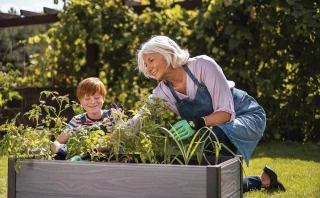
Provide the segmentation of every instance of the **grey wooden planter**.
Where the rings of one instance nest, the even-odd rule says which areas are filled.
[[[17,174],[14,169],[15,160],[9,160],[8,165],[8,198],[69,198],[73,197],[82,198],[116,198],[171,198],[189,198],[242,197],[242,170],[241,165],[238,159],[229,157],[223,162],[217,165],[198,166],[192,165],[173,165],[151,164],[116,163],[96,162],[81,162],[59,161],[34,160],[18,161],[21,165],[20,171]]]

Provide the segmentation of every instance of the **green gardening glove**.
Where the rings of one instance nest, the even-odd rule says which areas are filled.
[[[92,160],[88,159],[83,159],[78,155],[74,156],[71,158],[67,160],[69,161],[76,161],[85,162],[89,162]]]
[[[184,140],[194,135],[195,131],[188,123],[186,120],[181,120],[173,125],[173,126],[170,130],[170,131],[172,134],[174,139],[180,141]]]

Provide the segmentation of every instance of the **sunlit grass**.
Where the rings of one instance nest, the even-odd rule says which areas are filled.
[[[320,193],[320,154],[319,152],[320,146],[315,144],[307,143],[309,144],[291,143],[279,143],[275,142],[271,144],[266,144],[260,143],[253,155],[249,168],[245,166],[245,170],[248,175],[261,175],[264,165],[269,165],[277,174],[280,180],[284,185],[286,189],[286,192],[271,191],[271,192],[264,190],[246,193],[243,196],[247,198],[258,198],[281,197],[285,198],[290,197],[298,198],[303,197],[310,198],[319,197]]]
[[[0,198],[6,198],[7,196],[7,158],[5,158],[1,157],[0,160]]]

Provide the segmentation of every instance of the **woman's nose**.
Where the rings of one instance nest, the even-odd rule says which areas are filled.
[[[152,66],[150,65],[148,65],[147,68],[147,72],[150,72],[152,70]]]

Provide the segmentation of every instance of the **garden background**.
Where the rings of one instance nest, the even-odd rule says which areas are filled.
[[[24,27],[0,28],[0,93],[1,121],[4,122],[12,117],[18,111],[26,111],[31,108],[28,96],[38,98],[36,90],[61,90],[62,94],[69,93],[73,99],[76,85],[85,77],[96,76],[102,79],[108,90],[106,105],[115,102],[123,105],[128,109],[136,109],[136,102],[145,96],[149,95],[157,83],[138,74],[136,68],[135,51],[153,35],[167,35],[189,50],[192,56],[204,54],[212,57],[222,68],[228,79],[235,81],[237,87],[245,90],[263,106],[267,115],[267,126],[262,142],[272,145],[272,141],[308,143],[319,144],[320,138],[320,108],[315,101],[319,101],[320,94],[319,77],[320,47],[319,43],[320,27],[320,2],[313,0],[269,0],[265,1],[249,0],[203,0],[200,9],[186,10],[177,5],[172,7],[174,0],[140,1],[143,6],[152,2],[156,4],[147,8],[140,14],[135,13],[132,7],[125,6],[123,1],[95,0],[88,1],[80,0],[63,0],[65,7],[59,14],[60,21],[52,24]],[[87,65],[87,46],[96,52],[95,64]],[[16,10],[10,10],[12,14]]]

